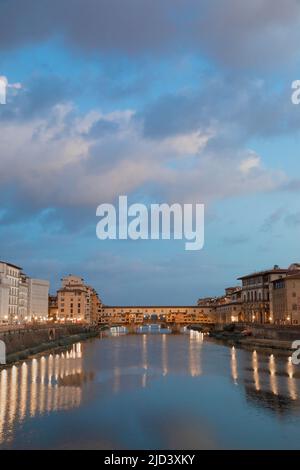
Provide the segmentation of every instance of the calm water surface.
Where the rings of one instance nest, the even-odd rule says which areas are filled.
[[[59,354],[48,354],[0,371],[0,449],[57,448],[80,449],[159,449],[286,448],[300,448],[300,366],[293,366],[287,357],[230,348],[203,338],[202,334],[191,332],[191,334],[172,335],[164,334],[114,335],[76,344],[69,350]]]

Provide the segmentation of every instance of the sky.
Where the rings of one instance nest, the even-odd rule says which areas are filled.
[[[0,258],[21,266],[30,276],[50,279],[52,293],[59,287],[62,276],[70,273],[79,275],[96,288],[104,303],[112,305],[194,305],[199,297],[222,295],[225,287],[235,285],[239,276],[278,264],[283,267],[300,260],[299,244],[300,226],[300,163],[299,158],[300,128],[300,107],[291,102],[291,83],[300,78],[300,2],[296,0],[255,0],[246,3],[237,0],[73,0],[0,0],[0,75],[8,79],[7,101],[0,109]],[[127,195],[130,203],[205,203],[205,244],[201,251],[185,251],[185,240],[99,240],[96,236],[96,207],[103,203],[117,203],[119,195]]]

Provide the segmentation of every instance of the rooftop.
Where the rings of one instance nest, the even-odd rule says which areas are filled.
[[[241,280],[253,277],[255,277],[270,274],[284,274],[288,272],[289,270],[288,268],[282,269],[284,268],[273,268],[267,270],[254,272],[250,274],[239,277],[238,280]]]
[[[1,263],[5,264],[15,269],[22,270],[22,268],[18,266],[8,262],[0,260],[0,264]]]

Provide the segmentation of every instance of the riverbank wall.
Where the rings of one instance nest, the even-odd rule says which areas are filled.
[[[252,349],[260,348],[273,350],[277,350],[289,352],[293,351],[292,344],[295,340],[300,340],[300,326],[294,326],[261,325],[245,324],[238,324],[222,325],[218,324],[210,332],[210,336],[228,343],[232,345],[240,345]]]
[[[6,364],[9,364],[23,360],[33,355],[44,351],[56,349],[68,346],[75,342],[97,336],[99,332],[99,328],[81,325],[58,325],[48,326],[36,326],[28,328],[16,329],[8,331],[0,332],[0,340],[4,342],[6,349]]]

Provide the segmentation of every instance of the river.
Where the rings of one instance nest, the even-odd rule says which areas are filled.
[[[213,341],[196,332],[175,335],[162,332],[155,334],[122,334],[116,332],[78,344],[58,354],[45,354],[0,371],[0,449],[232,449],[300,449],[300,366],[294,366],[287,357],[229,347]]]

